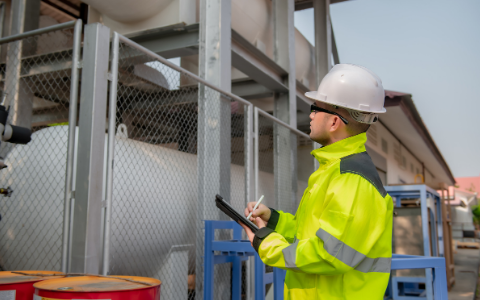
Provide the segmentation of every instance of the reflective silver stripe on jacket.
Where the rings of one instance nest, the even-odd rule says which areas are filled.
[[[296,266],[296,252],[299,241],[295,236],[295,242],[282,250],[285,262],[285,267],[288,268],[298,270],[300,269]]]
[[[371,272],[390,273],[391,265],[391,258],[370,258],[352,248],[336,238],[331,234],[320,228],[315,235],[324,241],[324,248],[329,254],[358,271],[365,273]]]

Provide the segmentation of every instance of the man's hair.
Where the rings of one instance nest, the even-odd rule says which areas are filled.
[[[347,133],[351,136],[357,135],[361,133],[365,132],[369,129],[371,124],[361,123],[353,119],[348,111],[344,108],[339,107],[337,106],[333,106],[334,111],[338,113],[343,117],[348,120],[348,124],[346,126]]]

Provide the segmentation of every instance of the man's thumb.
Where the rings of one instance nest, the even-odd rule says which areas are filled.
[[[255,220],[255,224],[260,228],[265,227],[265,224],[263,220],[259,217],[258,216]]]

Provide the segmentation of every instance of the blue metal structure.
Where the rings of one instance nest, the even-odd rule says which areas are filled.
[[[261,300],[265,299],[265,285],[273,282],[274,294],[275,300],[283,300],[283,285],[286,273],[284,270],[274,268],[273,273],[265,273],[265,265],[261,260],[251,245],[250,240],[241,240],[242,227],[233,221],[219,221],[205,220],[205,228],[204,291],[204,300],[213,299],[214,287],[214,264],[232,263],[232,300],[241,300],[242,261],[248,260],[249,256],[255,256],[255,300]],[[229,240],[215,241],[215,230],[219,229],[233,229],[233,239]],[[215,255],[214,251],[220,251],[221,255]]]
[[[394,254],[392,258],[392,270],[413,269],[424,269],[431,270],[430,274],[432,275],[433,287],[432,299],[439,300],[447,300],[448,296],[446,270],[445,258],[441,257],[431,257],[415,256]],[[398,297],[393,299],[410,300],[417,300],[422,298],[409,295],[418,292],[418,288],[413,285],[409,288],[408,283],[420,283],[421,282],[426,283],[425,278],[416,278],[412,278],[412,281],[408,282],[403,282],[403,284],[407,283],[407,285],[403,289],[399,289],[399,285],[400,281],[392,281],[393,295]]]
[[[213,221],[207,220],[205,223],[205,241],[204,296],[205,300],[213,299],[214,287],[214,264],[232,263],[232,300],[241,300],[241,285],[242,279],[241,262],[247,260],[249,256],[255,256],[255,300],[265,300],[265,288],[266,284],[273,283],[274,293],[274,299],[279,300],[283,300],[284,283],[286,272],[275,267],[273,273],[265,273],[265,265],[260,259],[251,245],[250,241],[241,239],[242,229],[235,221]],[[431,284],[433,281],[432,299],[439,300],[448,300],[446,270],[445,259],[441,257],[430,257],[403,255],[394,254],[392,258],[392,270],[411,269],[424,269],[431,270]],[[414,278],[408,282],[401,282],[393,278],[388,289],[398,296],[393,299],[410,300],[417,300],[422,298],[409,296],[410,294],[419,293],[418,287],[413,284],[424,283],[428,282],[428,278]],[[229,240],[215,241],[215,229],[233,229],[233,240]],[[215,255],[215,251],[222,252],[218,255]],[[402,289],[399,289],[399,284],[404,285]]]
[[[401,203],[403,199],[419,199],[421,212],[424,257],[437,256],[444,257],[443,228],[441,206],[441,197],[436,191],[427,186],[423,185],[413,185],[385,186],[386,191],[394,199],[396,207],[401,207]],[[393,292],[393,299],[398,300],[417,299],[433,300],[433,292],[431,283],[433,279],[432,274],[430,270],[426,270],[426,278],[404,277],[396,277],[392,278]],[[416,297],[410,296],[407,298],[401,294],[406,294],[417,295]],[[421,283],[425,285],[424,293],[420,287]],[[431,220],[432,226],[429,226],[429,219]]]

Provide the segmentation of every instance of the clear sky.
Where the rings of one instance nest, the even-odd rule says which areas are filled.
[[[379,75],[382,79],[385,89],[412,94],[414,102],[423,120],[455,177],[472,176],[480,176],[480,94],[477,90],[480,86],[480,0],[449,1],[445,0],[354,0],[330,5],[334,33],[341,63],[353,63],[365,66]],[[314,43],[313,9],[295,12],[295,25],[313,45]]]

